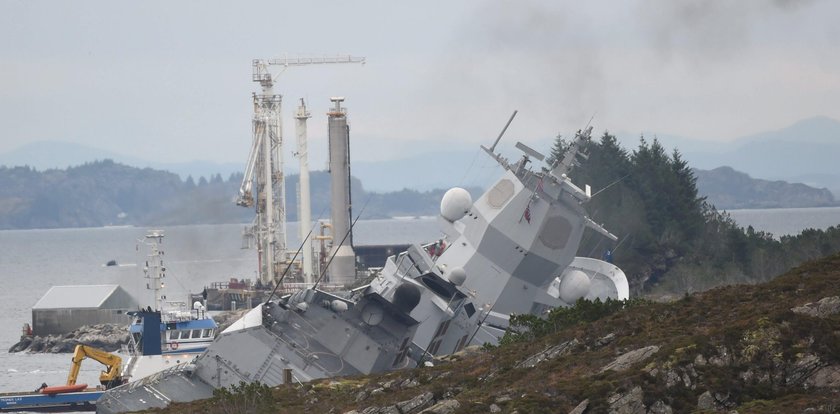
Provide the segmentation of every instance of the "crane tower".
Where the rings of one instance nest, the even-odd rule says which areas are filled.
[[[256,59],[252,61],[252,80],[260,84],[260,92],[253,95],[254,114],[252,120],[252,144],[242,183],[236,201],[237,205],[255,208],[256,215],[252,225],[247,227],[243,235],[246,242],[242,245],[250,247],[255,244],[258,252],[259,280],[265,287],[276,283],[284,268],[291,264],[287,258],[286,227],[285,178],[283,174],[283,145],[281,109],[282,95],[274,93],[274,86],[277,76],[289,67],[303,66],[317,64],[364,63],[364,57],[341,56],[341,57],[307,58],[285,58],[264,60]],[[272,75],[271,67],[280,67],[276,75]]]

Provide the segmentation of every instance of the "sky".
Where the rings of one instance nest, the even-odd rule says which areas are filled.
[[[0,0],[0,154],[35,141],[67,141],[160,162],[191,161],[246,162],[251,139],[251,95],[258,87],[251,80],[251,59],[350,55],[366,57],[365,65],[330,65],[290,68],[278,75],[276,91],[284,95],[285,157],[289,157],[295,146],[292,113],[302,97],[314,116],[309,122],[310,164],[317,169],[326,161],[326,114],[331,96],[345,96],[351,127],[352,156],[356,160],[373,161],[403,158],[418,153],[469,149],[492,142],[514,109],[520,112],[506,134],[526,143],[543,143],[559,133],[568,136],[591,122],[595,130],[639,134],[667,134],[703,140],[726,141],[748,134],[781,128],[801,119],[819,115],[840,118],[840,2],[827,0],[725,1],[700,0],[556,1],[442,1],[404,2],[382,1],[144,1],[140,2],[86,1],[63,2]]]

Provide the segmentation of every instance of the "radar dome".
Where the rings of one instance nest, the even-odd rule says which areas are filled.
[[[393,296],[393,301],[394,305],[404,312],[409,313],[419,304],[421,296],[420,289],[415,285],[407,283],[404,283],[397,287]]]
[[[348,304],[343,301],[336,299],[330,303],[330,308],[335,312],[340,313],[348,310]]]
[[[440,215],[450,222],[453,222],[462,218],[472,206],[472,200],[468,191],[459,187],[454,187],[447,191],[442,198],[440,206]]]
[[[465,281],[467,276],[465,270],[460,267],[455,267],[448,273],[448,278],[451,283],[457,286],[461,286]]]
[[[579,270],[571,270],[564,273],[559,288],[559,298],[567,304],[574,304],[577,300],[586,296],[590,289],[591,282],[587,274]]]

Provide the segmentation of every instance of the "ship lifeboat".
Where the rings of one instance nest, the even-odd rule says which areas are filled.
[[[53,386],[42,388],[40,391],[41,394],[47,394],[51,395],[55,394],[75,392],[81,391],[86,389],[88,385],[86,384],[77,384],[73,385],[67,385]]]

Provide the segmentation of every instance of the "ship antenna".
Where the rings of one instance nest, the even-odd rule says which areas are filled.
[[[596,192],[590,196],[590,199],[605,191],[615,185],[627,178],[631,174],[626,174],[626,175],[613,182]]]
[[[266,300],[266,303],[268,303],[276,292],[285,277],[289,272],[291,266],[287,266],[284,272],[278,280],[273,289],[271,293]],[[309,232],[301,243],[300,246],[293,257],[292,256],[291,263],[295,260],[301,252],[305,244],[306,240],[308,240],[315,228],[315,224],[313,224]],[[323,214],[326,210],[326,205],[319,214],[318,218],[319,220]],[[314,222],[316,223],[319,221],[317,220]]]
[[[518,111],[519,110],[514,110],[512,114],[502,130],[492,146],[489,149],[490,152],[493,153],[497,145],[513,120],[516,115],[517,115]]]
[[[370,200],[372,195],[369,195],[363,206],[359,213],[350,225],[348,230],[345,234],[338,246],[341,246],[352,232],[355,225],[363,213],[367,205]],[[316,289],[318,285],[325,275],[330,265],[337,254],[339,249],[335,249],[335,251],[329,259],[321,273],[315,283],[312,287],[312,289]]]

